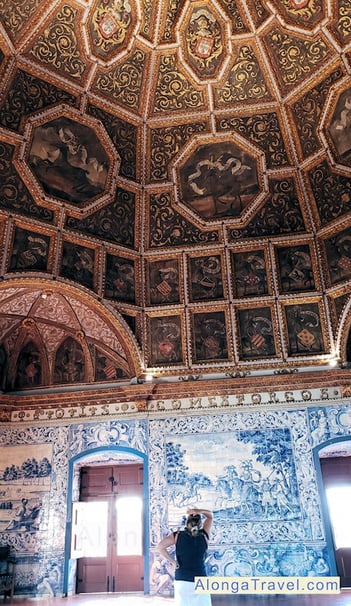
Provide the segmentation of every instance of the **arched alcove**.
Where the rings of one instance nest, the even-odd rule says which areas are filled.
[[[141,363],[140,355],[135,338],[124,320],[115,310],[100,302],[91,293],[87,293],[74,286],[38,279],[19,280],[15,279],[0,285],[0,326],[0,347],[3,360],[0,388],[5,392],[57,385],[122,382],[140,375]]]

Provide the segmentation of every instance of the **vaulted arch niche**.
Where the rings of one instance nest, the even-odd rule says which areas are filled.
[[[0,321],[2,329],[0,335],[1,389],[8,391],[37,388],[53,385],[63,385],[117,382],[128,381],[139,373],[140,364],[136,346],[123,319],[105,308],[91,296],[81,292],[75,287],[38,280],[20,282],[16,280],[0,287]]]

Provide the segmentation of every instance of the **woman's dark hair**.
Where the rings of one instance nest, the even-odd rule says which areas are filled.
[[[190,514],[187,519],[186,524],[187,527],[190,532],[194,537],[198,534],[201,527],[201,515],[199,514]]]

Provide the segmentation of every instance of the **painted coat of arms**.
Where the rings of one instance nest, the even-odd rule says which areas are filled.
[[[129,0],[103,0],[97,4],[92,19],[92,23],[94,30],[94,44],[107,52],[112,46],[121,45],[125,40],[132,18],[132,9]]]
[[[289,15],[295,18],[303,19],[301,20],[306,21],[312,21],[312,22],[322,16],[323,12],[323,3],[319,0],[280,0]]]
[[[202,75],[212,75],[218,67],[223,50],[220,25],[215,17],[211,14],[207,8],[202,7],[194,10],[190,19],[187,30],[186,38],[188,55],[191,62],[198,72]]]

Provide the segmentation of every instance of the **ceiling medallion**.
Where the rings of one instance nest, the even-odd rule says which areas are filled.
[[[346,167],[351,167],[351,88],[349,87],[336,95],[332,103],[333,110],[330,119],[326,121],[325,133],[329,141],[332,153],[337,164]]]
[[[114,175],[119,173],[120,159],[118,154],[101,123],[90,117],[83,117],[79,112],[63,105],[58,108],[30,118],[26,126],[26,141],[20,152],[18,166],[20,173],[24,171],[28,186],[32,190],[35,185],[40,198],[44,198],[51,202],[70,204],[73,209],[90,209],[110,199],[112,186],[114,185]],[[30,178],[30,174],[35,177],[35,181]]]
[[[221,140],[215,139],[211,142],[199,144],[199,140],[175,164],[181,202],[202,218],[206,220],[241,219],[257,202],[262,190],[261,183],[261,175],[260,158],[256,151],[246,146],[243,142],[238,143],[231,139]]]
[[[121,48],[125,48],[129,41],[134,29],[137,19],[136,9],[130,0],[98,0],[94,5],[89,14],[88,22],[89,30],[89,37],[93,54],[97,55],[105,59],[115,58],[116,54],[120,52]]]
[[[217,78],[227,56],[227,51],[228,39],[226,35],[226,26],[224,21],[217,12],[213,8],[213,4],[210,10],[207,4],[199,3],[191,9],[187,11],[180,25],[180,42],[185,62],[195,75],[202,80]]]

